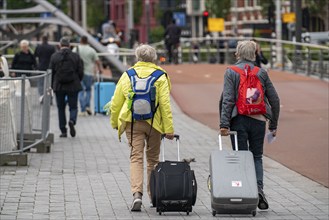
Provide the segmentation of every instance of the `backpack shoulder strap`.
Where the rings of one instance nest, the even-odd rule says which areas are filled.
[[[166,73],[160,70],[155,70],[151,75],[155,78],[157,79],[164,74]]]
[[[126,71],[130,79],[131,76],[133,76],[137,75],[136,71],[132,68],[130,69],[129,69]]]
[[[236,72],[240,74],[244,74],[244,71],[238,67],[236,66],[232,66],[234,65],[227,67],[229,68]]]
[[[252,75],[255,75],[259,72],[260,68],[256,66],[255,65],[251,72]]]

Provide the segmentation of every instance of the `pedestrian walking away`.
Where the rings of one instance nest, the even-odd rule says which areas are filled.
[[[41,71],[46,71],[48,68],[50,63],[50,59],[52,55],[56,51],[54,46],[48,44],[48,35],[47,37],[46,35],[42,37],[42,43],[38,45],[37,46],[35,52],[35,56],[38,60],[38,65],[37,69]],[[40,104],[41,102],[42,104],[44,88],[43,90],[44,84],[44,78],[40,78],[38,81],[38,91],[40,98]]]
[[[82,36],[80,41],[80,45],[79,45],[73,49],[73,52],[77,53],[83,61],[84,67],[84,74],[83,79],[81,83],[82,87],[82,91],[79,92],[79,99],[81,112],[78,114],[82,116],[91,115],[92,113],[90,106],[91,92],[91,88],[93,84],[94,78],[96,78],[95,65],[96,64],[98,72],[98,75],[102,73],[101,63],[98,57],[96,52],[93,48],[89,46],[88,41],[88,37],[86,36]]]
[[[264,194],[263,189],[264,185],[263,180],[263,164],[262,160],[264,139],[266,130],[266,121],[268,121],[268,128],[272,136],[276,136],[280,109],[280,101],[277,93],[265,69],[259,68],[254,65],[256,49],[256,43],[252,41],[239,41],[236,48],[236,53],[237,63],[227,69],[224,76],[224,86],[219,106],[220,118],[220,133],[225,136],[229,135],[229,130],[237,131],[238,142],[239,150],[249,150],[253,153],[258,188],[259,196],[258,209],[268,209],[269,205]],[[252,106],[260,106],[259,109],[253,109]],[[233,148],[235,148],[233,139],[231,139]],[[259,87],[256,87],[257,82],[259,82]],[[243,87],[248,84],[248,88]]]
[[[83,62],[78,55],[72,52],[70,48],[70,40],[65,37],[60,40],[60,50],[51,56],[50,65],[49,67],[52,71],[52,88],[55,93],[58,110],[59,124],[60,129],[61,133],[60,137],[64,138],[67,137],[67,133],[66,122],[67,124],[65,110],[67,102],[69,106],[69,120],[68,124],[70,129],[70,135],[75,138],[76,134],[75,126],[77,121],[78,105],[78,93],[82,90],[81,81],[83,78]]]
[[[130,158],[130,173],[131,189],[133,196],[133,201],[131,211],[141,211],[143,190],[144,170],[143,172],[144,150],[145,147],[147,166],[147,193],[151,202],[150,187],[149,183],[151,172],[154,167],[159,161],[161,134],[165,134],[165,138],[174,139],[174,134],[173,121],[170,103],[170,93],[171,85],[170,80],[165,70],[156,65],[157,56],[154,48],[148,45],[141,45],[136,48],[135,53],[137,59],[137,63],[120,77],[112,100],[110,109],[111,115],[111,124],[114,129],[118,129],[119,139],[121,140],[122,133],[125,132],[131,149]]]
[[[166,48],[168,52],[168,60],[170,64],[172,61],[176,64],[178,64],[178,49],[180,41],[181,33],[181,29],[176,25],[176,21],[177,20],[173,19],[171,24],[168,25],[165,31],[164,38],[165,36],[165,42]]]
[[[29,47],[29,41],[25,40],[22,40],[20,43],[20,51],[17,53],[15,55],[12,62],[11,69],[20,70],[35,70],[37,66],[36,60],[34,55],[32,51]],[[13,76],[19,77],[23,74],[18,72],[17,73],[13,73]],[[26,73],[25,72],[26,76],[30,76],[32,74],[30,73]]]

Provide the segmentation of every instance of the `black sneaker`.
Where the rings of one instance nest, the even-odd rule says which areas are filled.
[[[77,136],[76,135],[76,133],[73,121],[69,121],[70,135],[73,137]]]
[[[137,192],[133,194],[135,195],[134,196],[133,203],[131,209],[131,211],[141,211],[142,199],[142,194],[138,192]]]
[[[262,210],[266,210],[270,207],[269,206],[267,199],[266,200],[265,195],[262,189],[260,187],[258,191],[259,199],[258,208]]]
[[[61,133],[59,137],[62,138],[67,138],[67,134],[66,133],[62,133],[62,135]]]

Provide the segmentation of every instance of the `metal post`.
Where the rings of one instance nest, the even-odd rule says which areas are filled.
[[[302,7],[301,9],[302,1],[300,0],[296,0],[295,3],[296,22],[295,33],[296,38],[296,42],[301,42],[302,25]],[[298,50],[299,49],[302,47],[298,46]]]
[[[126,41],[129,42],[131,41],[131,31],[132,31],[134,27],[132,26],[134,26],[133,21],[134,12],[133,7],[133,0],[126,0],[128,1],[128,5],[127,16],[128,17],[127,21],[126,36]]]
[[[62,36],[62,32],[61,34],[62,30],[62,26],[61,25],[57,25],[57,34],[56,38],[57,36],[57,41],[59,41]],[[56,0],[56,6],[60,11],[61,7],[61,0]]]
[[[294,45],[294,56],[292,60],[293,60],[293,67],[294,73],[297,73],[297,59],[298,61],[297,56],[297,47],[298,46]]]
[[[146,34],[147,34],[146,38],[146,42],[150,43],[150,2],[149,0],[145,0],[146,10],[146,18],[145,16],[146,22]]]
[[[281,12],[281,0],[276,0],[276,38],[278,41],[276,43],[276,47],[277,55],[276,53],[277,59],[277,61],[276,59],[278,65],[282,65],[282,46],[281,42],[282,38],[282,29]]]
[[[217,56],[216,54],[217,59],[217,63],[220,63],[220,57],[221,59],[220,54],[220,47],[219,43],[220,45],[220,40],[218,40],[216,41],[217,47],[216,46],[217,50]]]
[[[310,47],[307,47],[307,75],[310,75],[311,71],[311,52]]]
[[[282,71],[286,70],[285,69],[285,50],[286,49],[282,48]]]
[[[21,155],[23,153],[24,143],[24,129],[25,107],[25,85],[26,75],[24,74],[22,75],[21,88],[21,109],[20,116],[21,114],[20,121],[20,144],[19,149]]]
[[[81,12],[82,16],[82,25],[83,29],[87,30],[87,5],[86,0],[82,0],[81,5],[82,3],[81,9],[82,7],[82,14]]]
[[[323,79],[324,72],[323,63],[323,51],[324,50],[320,49],[319,54],[319,64],[320,78]]]
[[[272,70],[273,68],[273,44],[271,41],[270,46],[270,64]]]
[[[50,116],[49,118],[50,112],[50,99],[51,93],[50,95],[51,90],[48,88],[50,88],[50,84],[51,70],[48,70],[47,74],[45,75],[44,82],[44,94],[43,98],[42,115],[42,123],[41,136],[43,141],[45,141],[47,137],[46,137],[49,130],[49,124]]]

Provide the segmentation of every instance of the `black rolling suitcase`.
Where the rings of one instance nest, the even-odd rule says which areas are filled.
[[[191,170],[189,163],[180,161],[179,150],[179,136],[175,134],[175,138],[177,143],[178,161],[165,161],[164,158],[164,137],[162,137],[162,162],[159,162],[151,174],[150,181],[150,185],[152,201],[153,206],[157,208],[156,209],[160,216],[163,212],[186,212],[187,216],[192,210],[192,206],[196,203],[197,188],[197,184],[193,170]]]

